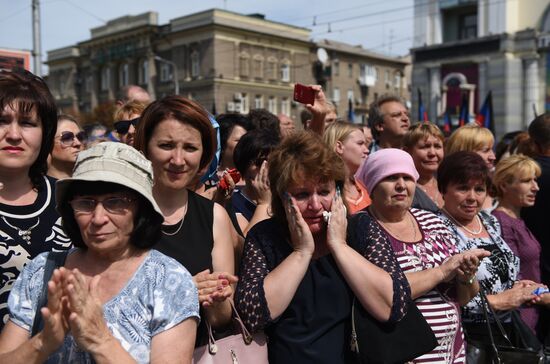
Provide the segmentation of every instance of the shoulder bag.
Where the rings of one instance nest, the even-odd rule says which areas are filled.
[[[47,254],[46,261],[44,267],[44,273],[41,293],[40,294],[36,309],[31,332],[31,337],[41,331],[43,327],[43,319],[40,310],[47,305],[48,289],[48,283],[55,269],[60,267],[64,265],[66,258],[68,254],[68,251],[64,251],[60,252],[50,252]]]
[[[233,312],[233,321],[237,330],[239,333],[215,341],[211,326],[206,318],[204,317],[208,333],[208,344],[195,349],[193,356],[193,364],[219,364],[223,363],[236,364],[268,364],[268,359],[267,342],[265,334],[261,333],[257,333],[251,334],[245,326],[234,306],[233,300],[230,300],[231,307]]]
[[[493,309],[488,303],[484,290],[481,287],[480,291],[481,303],[489,340],[489,342],[469,340],[466,329],[466,362],[470,364],[483,364],[487,363],[498,364],[514,363],[531,364],[540,364],[544,363],[545,358],[541,348],[534,348],[530,339],[523,337],[521,341],[526,344],[519,348],[519,344],[513,345],[505,329]],[[527,327],[518,332],[517,325],[525,325],[518,314],[513,321],[512,328],[517,335],[525,334]],[[495,335],[500,334],[505,344],[495,343]],[[496,326],[491,325],[488,313],[492,313]],[[496,327],[498,332],[494,333],[492,329]]]
[[[399,321],[394,323],[380,322],[370,315],[354,297],[352,308],[352,319],[351,350],[357,354],[358,362],[365,364],[377,363],[385,364],[402,363],[418,357],[434,349],[439,344],[432,330],[422,314],[412,300],[408,302],[406,315]],[[356,231],[359,218],[366,219],[367,225],[372,221],[368,213],[359,213],[349,218],[348,231],[348,240],[351,247],[358,247],[358,241],[356,237]]]

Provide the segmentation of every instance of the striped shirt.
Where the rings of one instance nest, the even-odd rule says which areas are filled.
[[[464,337],[461,323],[460,308],[456,300],[456,294],[454,285],[448,284],[440,284],[422,296],[414,300],[417,306],[432,329],[438,341],[438,345],[434,350],[415,359],[412,363],[465,363]],[[413,208],[410,211],[415,218],[422,233],[421,239],[414,243],[405,243],[394,238],[388,233],[398,262],[404,272],[414,272],[434,268],[442,264],[449,257],[459,252],[455,243],[455,239],[451,233],[437,216],[430,212]]]

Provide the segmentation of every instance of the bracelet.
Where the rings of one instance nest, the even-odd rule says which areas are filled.
[[[459,280],[457,278],[457,280],[460,284],[467,285],[471,285],[473,284],[476,277],[474,274],[472,277],[471,275],[471,278],[465,281]]]

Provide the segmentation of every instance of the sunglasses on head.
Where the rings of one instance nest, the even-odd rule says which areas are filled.
[[[133,125],[135,128],[138,123],[140,119],[141,118],[134,118],[136,119],[119,121],[114,123],[114,127],[118,134],[123,135],[127,134],[131,125]]]
[[[84,143],[87,139],[86,133],[83,131],[79,132],[75,134],[74,133],[69,131],[66,131],[61,133],[60,139],[60,143],[64,146],[70,146],[73,144],[75,137],[80,143]]]

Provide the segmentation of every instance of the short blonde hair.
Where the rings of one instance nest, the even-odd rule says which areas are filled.
[[[521,154],[514,154],[501,160],[497,163],[493,178],[493,184],[495,188],[497,197],[502,197],[503,193],[501,185],[513,183],[517,179],[522,179],[534,173],[537,178],[541,175],[541,169],[538,163],[528,156]]]
[[[429,136],[433,136],[439,139],[442,143],[446,142],[444,136],[440,129],[437,125],[430,123],[419,123],[412,125],[404,136],[403,141],[403,146],[405,150],[409,150],[413,148],[420,140],[426,140]]]
[[[476,152],[483,148],[486,145],[494,145],[494,137],[489,129],[473,124],[468,124],[454,131],[445,143],[445,155],[449,155],[458,151],[469,151]]]
[[[355,131],[359,131],[363,133],[362,129],[360,125],[353,124],[343,121],[339,121],[337,120],[329,125],[325,130],[323,136],[323,141],[328,148],[335,151],[336,144],[338,141],[343,142],[351,133]]]
[[[141,115],[145,109],[147,105],[141,102],[133,100],[124,104],[115,111],[114,116],[114,121],[116,122],[126,120],[128,115],[135,114]]]

